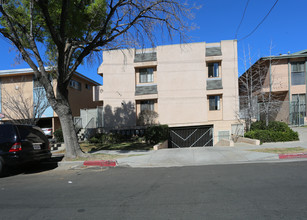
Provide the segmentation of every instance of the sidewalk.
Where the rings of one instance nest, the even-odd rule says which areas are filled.
[[[124,155],[131,155],[123,158],[118,158],[116,166],[123,167],[145,168],[146,167],[170,167],[193,166],[200,165],[233,164],[257,162],[265,162],[280,161],[278,154],[270,153],[253,152],[252,149],[271,148],[279,147],[277,148],[292,147],[305,147],[307,153],[307,143],[305,142],[296,141],[296,142],[275,143],[269,144],[264,144],[259,146],[244,144],[239,144],[234,147],[205,147],[187,148],[165,149],[154,151],[131,151],[127,152],[113,151],[100,151],[95,153],[104,153]],[[77,161],[75,162],[60,162],[59,166],[80,166],[84,163]]]
[[[277,148],[300,147],[306,148],[307,153],[307,128],[298,128],[300,135],[300,141],[272,143],[266,143],[259,146],[239,143],[232,147],[206,147],[184,148],[165,149],[154,151],[99,151],[95,153],[99,153],[126,155],[129,157],[118,158],[116,165],[122,167],[172,167],[189,166],[202,165],[225,164],[229,164],[259,162],[273,162],[281,161],[278,154],[270,153],[253,152],[252,149],[269,148]],[[302,158],[301,158],[298,160],[307,160]],[[66,162],[61,162],[63,166]],[[294,161],[298,159],[290,159]],[[79,166],[80,162],[78,162]]]

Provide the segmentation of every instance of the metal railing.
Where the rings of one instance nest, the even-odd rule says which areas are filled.
[[[76,133],[78,133],[82,128],[82,118],[76,117],[75,116],[74,123]]]

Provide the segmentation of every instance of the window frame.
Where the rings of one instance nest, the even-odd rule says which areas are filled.
[[[140,112],[147,110],[151,111],[155,111],[155,101],[154,99],[151,99],[147,100],[140,100]],[[148,107],[149,105],[149,109]]]
[[[221,109],[221,100],[222,96],[220,95],[208,95],[209,107],[209,111],[220,111]],[[214,100],[213,103],[214,101],[214,105],[210,105],[212,104],[212,100]]]
[[[154,67],[147,67],[145,68],[140,68],[138,69],[139,77],[139,82],[140,84],[147,83],[154,83]],[[150,69],[151,71],[151,72],[149,71]]]
[[[215,61],[213,62],[208,62],[207,65],[208,74],[208,78],[220,78],[221,76],[220,70],[221,64],[221,62],[219,61]]]
[[[296,62],[291,62],[291,85],[294,86],[301,85],[305,85],[306,83],[306,74],[305,65],[306,65],[304,61],[298,61]],[[295,78],[296,77],[298,78]]]
[[[81,91],[82,87],[82,86],[81,82],[79,82],[73,79],[71,79],[69,83],[69,85],[70,87],[75,89]]]

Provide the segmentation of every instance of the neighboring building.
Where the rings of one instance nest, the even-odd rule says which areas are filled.
[[[290,124],[301,125],[306,121],[306,94],[307,86],[306,88],[307,72],[307,50],[302,51],[290,54],[290,53],[277,56],[262,57],[245,72],[239,79],[239,92],[240,98],[246,96],[246,89],[243,83],[247,79],[255,84],[261,84],[261,86],[253,87],[253,94],[256,95],[260,93],[267,94],[271,93],[272,99],[271,98],[272,103],[277,103],[275,110],[273,108],[270,116],[270,120],[284,121]],[[257,95],[258,109],[258,119],[264,119],[261,115],[261,109],[263,105],[262,100]],[[243,109],[247,107],[240,104],[240,109]]]
[[[158,113],[157,123],[168,124],[171,129],[170,135],[172,147],[206,146],[216,144],[220,139],[225,138],[229,139],[231,134],[237,127],[236,114],[238,110],[238,93],[237,40],[227,40],[216,43],[191,43],[187,44],[159,46],[155,48],[136,50],[112,50],[103,52],[103,62],[97,71],[103,78],[104,85],[95,87],[94,94],[94,101],[103,101],[104,109],[104,126],[106,130],[125,129],[137,127],[137,118],[141,111],[150,110]]]
[[[35,79],[33,69],[15,69],[11,70],[0,70],[0,112],[5,115],[9,113],[12,114],[12,112],[5,112],[6,108],[2,105],[5,103],[5,99],[9,97],[9,95],[20,94],[24,94],[24,100],[26,99],[32,103],[35,98],[37,90],[41,90],[45,94],[44,90]],[[69,89],[69,100],[73,116],[75,117],[80,115],[80,109],[85,108],[94,108],[98,104],[93,102],[93,95],[92,88],[99,85],[98,83],[88,78],[81,74],[76,72],[73,76],[70,82]],[[49,106],[42,115],[41,119],[38,122],[38,126],[45,128],[52,128],[53,131],[60,127],[59,119],[56,114]],[[1,120],[4,122],[10,120],[5,117]],[[17,90],[22,90],[21,93],[16,93]],[[55,85],[56,81],[52,80],[53,84]],[[13,111],[11,108],[11,110],[7,109],[7,111]],[[46,96],[42,96],[46,99]],[[19,104],[22,106],[22,103]]]

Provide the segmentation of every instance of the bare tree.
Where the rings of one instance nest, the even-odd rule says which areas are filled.
[[[65,157],[85,156],[79,145],[75,132],[72,114],[68,99],[68,84],[78,66],[87,58],[91,58],[97,52],[104,49],[116,49],[134,47],[142,47],[148,42],[154,45],[157,41],[157,36],[166,36],[171,39],[177,33],[181,41],[185,39],[187,31],[191,28],[186,22],[191,14],[191,9],[184,0],[97,0],[93,1],[83,0],[10,0],[0,6],[0,33],[11,42],[19,51],[24,59],[34,71],[35,76],[46,91],[47,97],[50,104],[59,117],[63,131],[66,148]],[[51,85],[49,74],[57,81],[55,90]],[[53,66],[53,71],[46,71],[46,65]],[[47,56],[42,56],[45,51]]]
[[[33,95],[31,94],[27,95],[25,91],[25,84],[21,82],[21,83],[14,84],[15,88],[9,91],[5,88],[2,89],[2,108],[6,118],[14,123],[23,124],[28,124],[35,125],[41,117],[45,111],[50,105],[49,105],[44,89],[39,87],[33,89]]]
[[[265,59],[261,58],[253,64],[251,54],[249,49],[248,60],[250,66],[247,70],[247,61],[245,53],[244,54],[244,63],[246,71],[243,75],[239,77],[239,81],[240,107],[241,115],[245,120],[246,126],[246,130],[249,131],[253,119],[257,119],[263,116],[267,126],[268,126],[269,120],[279,111],[280,107],[280,97],[278,94],[274,93],[272,89],[274,82],[273,72],[272,71],[271,66],[277,64],[277,62],[273,62],[271,58]]]
[[[157,123],[156,120],[158,117],[158,113],[154,111],[148,110],[144,110],[140,112],[138,116],[138,124],[141,125],[153,125]]]

